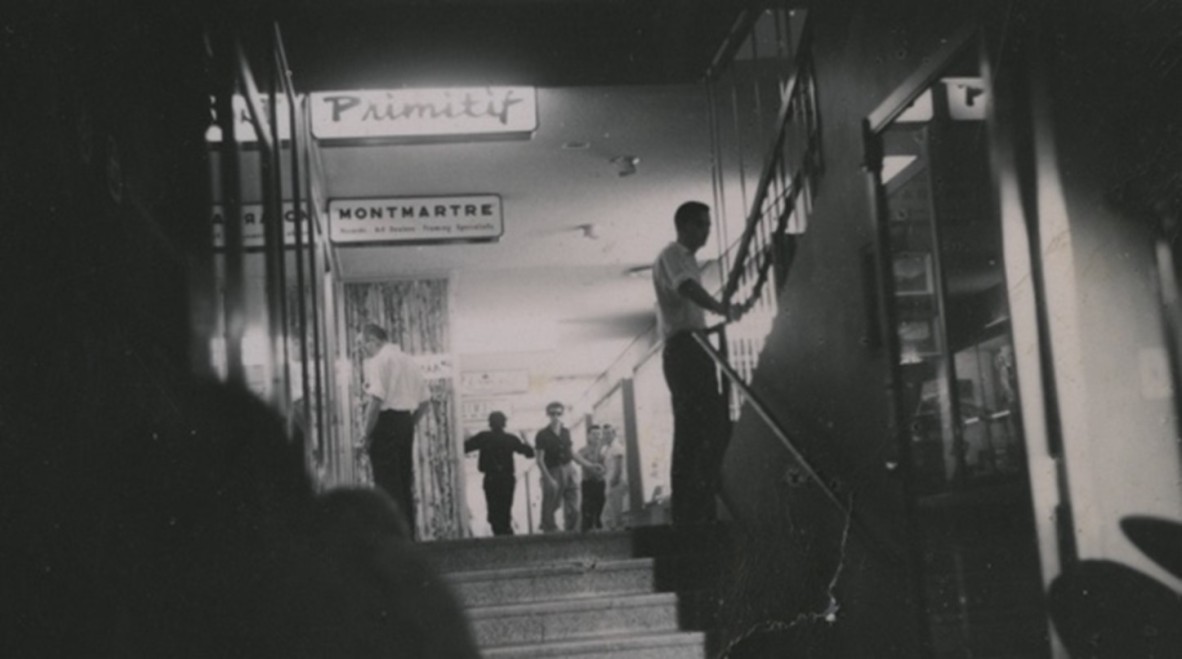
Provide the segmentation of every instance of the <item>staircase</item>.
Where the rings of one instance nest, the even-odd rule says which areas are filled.
[[[714,527],[695,534],[690,542],[667,526],[590,535],[562,534],[473,539],[432,543],[431,551],[466,609],[476,641],[487,659],[518,657],[628,657],[660,659],[704,658],[709,656],[706,629],[710,623],[712,575],[716,576],[721,534]]]

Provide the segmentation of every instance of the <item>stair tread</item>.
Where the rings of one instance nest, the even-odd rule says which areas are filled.
[[[714,528],[690,529],[669,527],[582,535],[573,533],[441,541],[431,544],[445,578],[466,604],[465,609],[478,643],[488,659],[579,657],[583,659],[611,659],[618,656],[639,659],[702,659],[707,651],[706,618],[698,619],[692,594],[688,610],[682,596],[699,590],[719,545]]]
[[[542,600],[472,607],[467,609],[468,617],[475,619],[555,612],[587,611],[629,607],[677,604],[678,598],[676,593],[614,593],[606,595],[595,595]]]
[[[591,638],[551,641],[542,643],[499,646],[481,649],[485,657],[492,657],[504,655],[512,656],[524,654],[552,654],[557,656],[579,652],[604,651],[675,646],[692,646],[704,643],[706,633],[690,631],[672,631],[669,632],[613,634]]]
[[[488,580],[537,577],[605,571],[651,569],[654,563],[653,558],[637,558],[631,559],[580,560],[574,559],[538,565],[474,570],[456,570],[445,573],[445,578],[452,582],[462,582]]]
[[[582,561],[619,560],[639,557],[634,549],[631,537],[625,533],[581,534],[555,534],[536,536],[517,536],[488,539],[468,539],[441,541],[428,548],[441,572],[448,573],[478,570],[533,567]]]
[[[628,530],[621,530],[583,534],[570,532],[560,533],[466,538],[431,541],[428,546],[432,551],[439,550],[444,551],[477,547],[494,547],[510,545],[521,545],[559,543],[567,541],[576,541],[580,542],[595,541],[631,540],[632,536]]]

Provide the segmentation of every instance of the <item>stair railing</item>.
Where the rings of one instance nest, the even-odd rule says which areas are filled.
[[[728,360],[709,340],[708,334],[721,329],[722,325],[706,330],[693,332],[693,337],[712,359],[725,377],[724,381],[736,387],[740,396],[763,422],[805,475],[820,491],[828,502],[848,521],[850,528],[858,532],[886,555],[890,559],[901,564],[905,563],[905,554],[902,549],[882,538],[867,525],[861,516],[854,511],[851,500],[843,499],[834,486],[808,458],[790,437],[784,426],[763,400],[731,365]]]
[[[751,381],[758,357],[777,311],[777,296],[785,283],[795,250],[796,236],[804,231],[811,211],[814,192],[823,170],[820,118],[817,105],[815,75],[806,11],[796,10],[782,39],[789,42],[791,68],[786,80],[780,87],[780,104],[775,123],[775,134],[769,146],[741,236],[723,256],[723,264],[730,263],[720,296],[725,303],[739,305],[744,311],[742,317],[727,324],[719,336],[720,347],[730,363],[747,382]],[[729,394],[732,418],[738,415],[738,400]]]
[[[813,196],[823,170],[820,117],[817,108],[815,73],[807,21],[801,20],[791,52],[791,71],[781,89],[781,102],[775,124],[775,135],[768,149],[741,236],[723,258],[730,265],[719,296],[725,304],[738,306],[743,312],[740,317],[692,335],[721,371],[723,392],[730,404],[731,419],[737,419],[743,402],[758,416],[807,477],[854,530],[877,546],[890,561],[905,563],[903,550],[879,536],[856,514],[849,499],[843,496],[797,445],[769,407],[753,389],[751,384],[758,357],[777,311],[779,293],[785,283],[794,256],[796,235],[803,233],[812,210]],[[711,334],[717,335],[717,347],[711,342]]]

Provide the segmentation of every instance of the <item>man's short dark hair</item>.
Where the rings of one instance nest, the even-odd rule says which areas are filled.
[[[546,413],[548,414],[552,412],[565,412],[565,406],[562,402],[555,401],[548,404],[545,409]]]
[[[709,212],[709,206],[701,202],[695,201],[686,201],[675,212],[675,225],[678,231],[689,223],[696,221],[703,212]]]
[[[489,426],[493,428],[502,428],[506,425],[507,419],[506,415],[499,411],[495,411],[489,414],[488,420]]]
[[[383,327],[375,323],[366,323],[363,329],[363,334],[365,337],[375,339],[384,342],[388,340],[388,333]]]

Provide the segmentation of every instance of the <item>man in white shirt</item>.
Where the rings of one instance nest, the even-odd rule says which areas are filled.
[[[726,402],[720,392],[714,363],[691,334],[706,327],[704,310],[729,318],[736,317],[740,312],[739,308],[717,301],[700,284],[700,269],[694,254],[707,242],[711,226],[710,208],[701,202],[689,201],[681,205],[674,214],[677,238],[662,250],[654,264],[652,274],[657,303],[659,325],[664,339],[663,372],[671,393],[674,415],[674,442],[671,468],[672,516],[674,524],[688,524],[711,521],[715,516],[714,497],[722,454],[729,437],[729,421]]]
[[[363,446],[369,455],[375,484],[392,497],[407,519],[411,534],[415,536],[415,512],[413,490],[413,443],[415,426],[430,404],[430,392],[426,381],[411,357],[402,351],[398,345],[389,342],[386,330],[377,324],[370,323],[364,327],[361,338],[362,349],[367,357],[364,363],[364,385],[368,399],[366,407]]]

